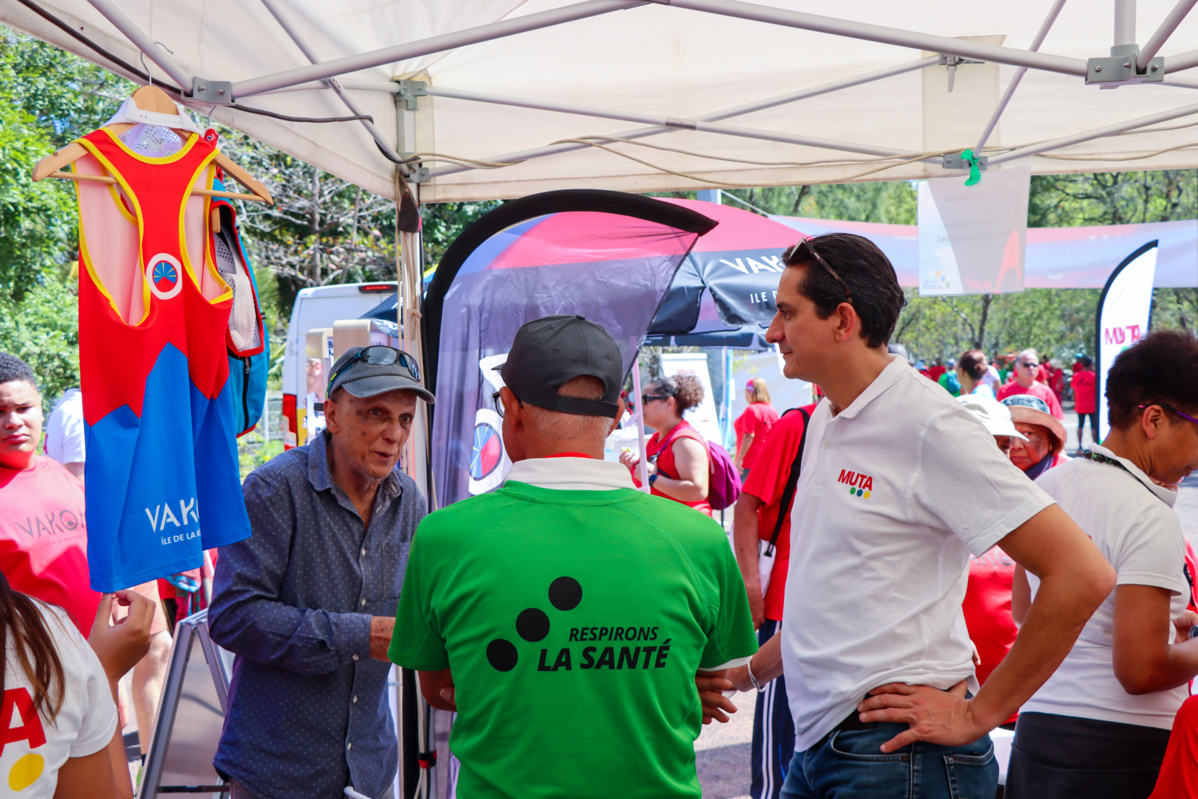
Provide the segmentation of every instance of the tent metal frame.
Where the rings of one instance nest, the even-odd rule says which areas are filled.
[[[346,90],[402,91],[378,81],[335,80],[337,76],[639,6],[653,4],[944,54],[952,67],[954,56],[1018,67],[973,149],[979,157],[1028,69],[1043,70],[1105,83],[1104,88],[1147,80],[1172,86],[1198,89],[1198,82],[1172,76],[1198,65],[1198,49],[1161,59],[1156,56],[1198,1],[1179,0],[1141,47],[1136,46],[1136,0],[1114,0],[1111,56],[1082,60],[1038,51],[1066,1],[1055,0],[1028,49],[953,38],[734,0],[586,0],[563,7],[487,24],[392,47],[322,62],[274,0],[260,1],[311,64],[256,78],[219,84],[228,94],[214,100],[211,92],[197,92],[219,82],[190,75],[110,0],[88,0],[109,22],[186,91],[192,91],[194,105],[213,103],[236,109],[236,99],[271,93],[328,89],[356,116],[365,116]],[[944,63],[944,58],[931,56],[688,119],[428,86],[422,91],[431,96],[640,123],[646,126],[591,138],[595,141],[640,139],[685,130],[717,135],[765,140],[874,157],[938,163],[947,169],[961,167],[961,158],[923,153],[726,124],[721,121]],[[1198,113],[1198,104],[1183,107],[989,155],[981,166],[1003,163]],[[359,120],[382,152],[409,179],[419,181],[456,174],[480,168],[462,163],[422,169],[413,157],[404,158],[370,119]],[[507,164],[584,149],[590,144],[575,140],[485,158],[491,164]],[[1113,79],[1100,77],[1098,66],[1116,61]]]

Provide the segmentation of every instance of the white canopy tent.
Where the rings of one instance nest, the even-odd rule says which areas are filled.
[[[833,5],[792,0],[338,0],[5,0],[0,20],[132,78],[149,62],[156,83],[181,89],[185,105],[379,194],[395,196],[394,160],[412,159],[402,167],[423,202],[510,197],[559,188],[597,187],[637,192],[715,187],[933,177],[963,173],[945,169],[943,154],[983,150],[990,169],[1015,161],[1040,173],[1198,167],[1198,19],[1193,0],[1012,0],[1000,3],[843,1]],[[368,115],[372,120],[314,123],[251,114],[247,107],[308,119]]]

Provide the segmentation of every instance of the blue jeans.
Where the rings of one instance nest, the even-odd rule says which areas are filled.
[[[796,752],[788,770],[781,795],[782,799],[945,799],[994,799],[997,788],[998,767],[989,735],[967,746],[951,747],[919,742],[887,755],[878,750],[882,744],[908,728],[907,724],[879,723],[874,729],[833,732],[808,750]]]

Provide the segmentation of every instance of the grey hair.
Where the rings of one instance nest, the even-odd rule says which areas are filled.
[[[605,416],[589,416],[559,412],[538,407],[524,403],[525,416],[531,426],[547,437],[555,439],[575,439],[579,438],[605,440],[610,433],[615,420]],[[559,388],[558,395],[588,399],[600,399],[604,391],[603,383],[598,377],[584,375],[572,379]]]

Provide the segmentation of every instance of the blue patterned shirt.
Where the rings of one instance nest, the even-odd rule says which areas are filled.
[[[211,638],[236,655],[231,680],[228,711],[214,766],[264,799],[341,796],[347,784],[368,796],[377,797],[389,786],[397,770],[398,752],[386,688],[390,664],[369,658],[371,616],[395,617],[413,531],[426,513],[426,502],[411,479],[396,468],[379,486],[368,528],[345,493],[334,485],[327,457],[327,432],[306,446],[286,451],[249,475],[242,486],[253,532],[249,539],[220,548],[209,618]]]

